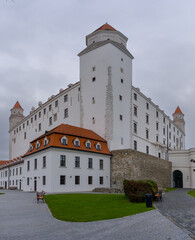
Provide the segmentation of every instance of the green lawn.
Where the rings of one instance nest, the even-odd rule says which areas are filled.
[[[60,220],[74,222],[83,222],[103,220],[118,218],[148,211],[155,208],[146,208],[146,203],[133,203],[129,202],[125,195],[121,194],[59,194],[57,195],[46,195],[45,200],[54,217]]]
[[[0,195],[3,195],[5,193],[0,193]]]
[[[193,197],[195,197],[195,190],[192,190],[188,192],[189,195]]]
[[[168,192],[176,190],[176,188],[166,188],[166,192]]]

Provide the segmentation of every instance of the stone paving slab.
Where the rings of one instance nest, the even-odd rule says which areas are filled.
[[[14,191],[0,191],[6,193],[0,196],[0,240],[41,240],[89,240],[187,240],[191,239],[188,232],[181,229],[165,217],[160,214],[158,210],[152,210],[152,211],[122,218],[110,220],[84,223],[78,223],[64,222],[53,218],[46,204],[41,203],[37,204],[36,201],[36,193],[29,193]]]
[[[182,227],[192,232],[193,237],[195,240],[195,199],[186,193],[192,189],[177,189],[176,191],[172,191],[167,193],[163,196],[163,201],[158,203],[156,203],[156,206],[164,216],[170,217],[172,219],[178,224],[178,226]]]

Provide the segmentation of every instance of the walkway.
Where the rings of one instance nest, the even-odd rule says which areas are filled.
[[[0,240],[65,240],[103,240],[146,240],[190,240],[189,233],[179,228],[156,210],[132,216],[112,220],[84,223],[76,223],[64,222],[54,219],[51,215],[46,204],[36,203],[35,193],[28,193],[13,191],[0,191],[5,193],[4,195],[0,195]]]
[[[162,214],[174,220],[179,226],[187,229],[194,234],[194,240],[195,238],[195,199],[186,193],[191,190],[187,189],[176,189],[178,190],[166,193],[164,197],[162,202],[157,203],[156,206],[160,211]]]

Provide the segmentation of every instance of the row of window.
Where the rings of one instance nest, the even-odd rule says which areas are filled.
[[[17,168],[13,169],[12,168],[12,172],[10,168],[9,172],[9,176],[20,175],[22,174],[22,167]],[[1,173],[0,177],[2,178],[7,177],[8,173],[7,169],[6,171],[2,172]]]

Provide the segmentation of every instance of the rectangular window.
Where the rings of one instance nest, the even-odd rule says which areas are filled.
[[[122,101],[122,95],[119,95],[119,100]]]
[[[95,82],[96,78],[97,77],[93,77],[92,80],[92,82]]]
[[[46,168],[46,156],[43,156],[43,168]]]
[[[157,110],[156,112],[156,116],[158,119],[159,114]]]
[[[28,176],[27,179],[27,184],[28,186],[30,181],[28,180],[30,180]]]
[[[137,95],[138,94],[134,93],[134,100],[137,101]]]
[[[169,132],[169,139],[171,139],[171,132]]]
[[[119,117],[122,122],[123,119],[123,115],[119,115],[121,116]]]
[[[68,94],[64,95],[64,102],[67,102],[68,100]]]
[[[57,121],[57,113],[55,113],[54,116],[54,121]]]
[[[27,171],[30,171],[30,161],[27,161]]]
[[[156,135],[156,142],[159,142],[159,137],[160,136]]]
[[[42,184],[45,185],[46,185],[46,176],[43,176],[42,179]]]
[[[138,107],[134,106],[134,116],[137,116],[137,108]]]
[[[149,139],[149,131],[150,130],[146,129],[146,139]]]
[[[88,168],[92,169],[93,167],[93,159],[92,158],[88,158]]]
[[[150,110],[149,109],[149,104],[150,103],[146,102],[146,109]]]
[[[165,117],[163,117],[163,122],[165,125]]]
[[[166,130],[164,126],[163,129],[163,135],[165,135]]]
[[[23,123],[23,130],[25,127],[25,123]]]
[[[41,123],[39,123],[38,128],[40,132],[41,130]]]
[[[93,184],[93,177],[92,176],[88,176],[88,183],[89,185]]]
[[[146,123],[149,124],[149,116],[150,115],[146,114]]]
[[[19,131],[21,131],[21,126],[19,126]]]
[[[49,120],[49,125],[52,125],[52,117],[50,117]]]
[[[34,170],[38,169],[37,168],[37,159],[34,159]]]
[[[159,124],[160,123],[156,122],[156,130],[159,130]]]
[[[92,67],[92,71],[95,71],[96,68],[94,67],[96,66]]]
[[[68,109],[67,107],[64,111],[64,118],[67,118],[68,116]]]
[[[13,170],[13,177],[14,175],[14,168]]]
[[[124,81],[125,80],[121,79],[121,83],[124,83]]]
[[[124,72],[122,67],[121,69],[120,67],[120,72],[123,73]]]
[[[26,139],[26,132],[24,132],[24,139]]]
[[[49,106],[49,111],[51,111],[52,107],[51,103]]]
[[[135,134],[137,134],[137,123],[134,122],[133,129]]]
[[[55,107],[58,107],[58,100],[56,100],[55,103]]]
[[[37,115],[34,116],[36,122],[37,119]]]
[[[103,176],[100,176],[99,179],[99,184],[102,185],[103,185]]]
[[[80,176],[75,176],[75,184],[78,185],[80,184]]]
[[[137,141],[134,141],[134,150],[137,150]]]
[[[22,173],[22,167],[20,167],[20,176]]]
[[[60,155],[60,167],[65,167],[66,165],[66,156],[64,155]]]
[[[41,112],[38,113],[39,117],[40,119],[41,117]]]
[[[80,157],[76,156],[75,157],[75,168],[80,168]]]
[[[60,175],[60,185],[65,185],[66,176],[64,175]]]
[[[44,116],[46,113],[46,108],[44,108],[43,110]]]
[[[99,166],[100,170],[103,170],[103,166],[104,168],[103,163],[103,159],[100,159],[99,162]]]
[[[33,123],[33,118],[31,118],[31,123]]]
[[[149,146],[146,146],[146,153],[149,154]]]
[[[18,175],[18,168],[16,168],[16,175]]]

